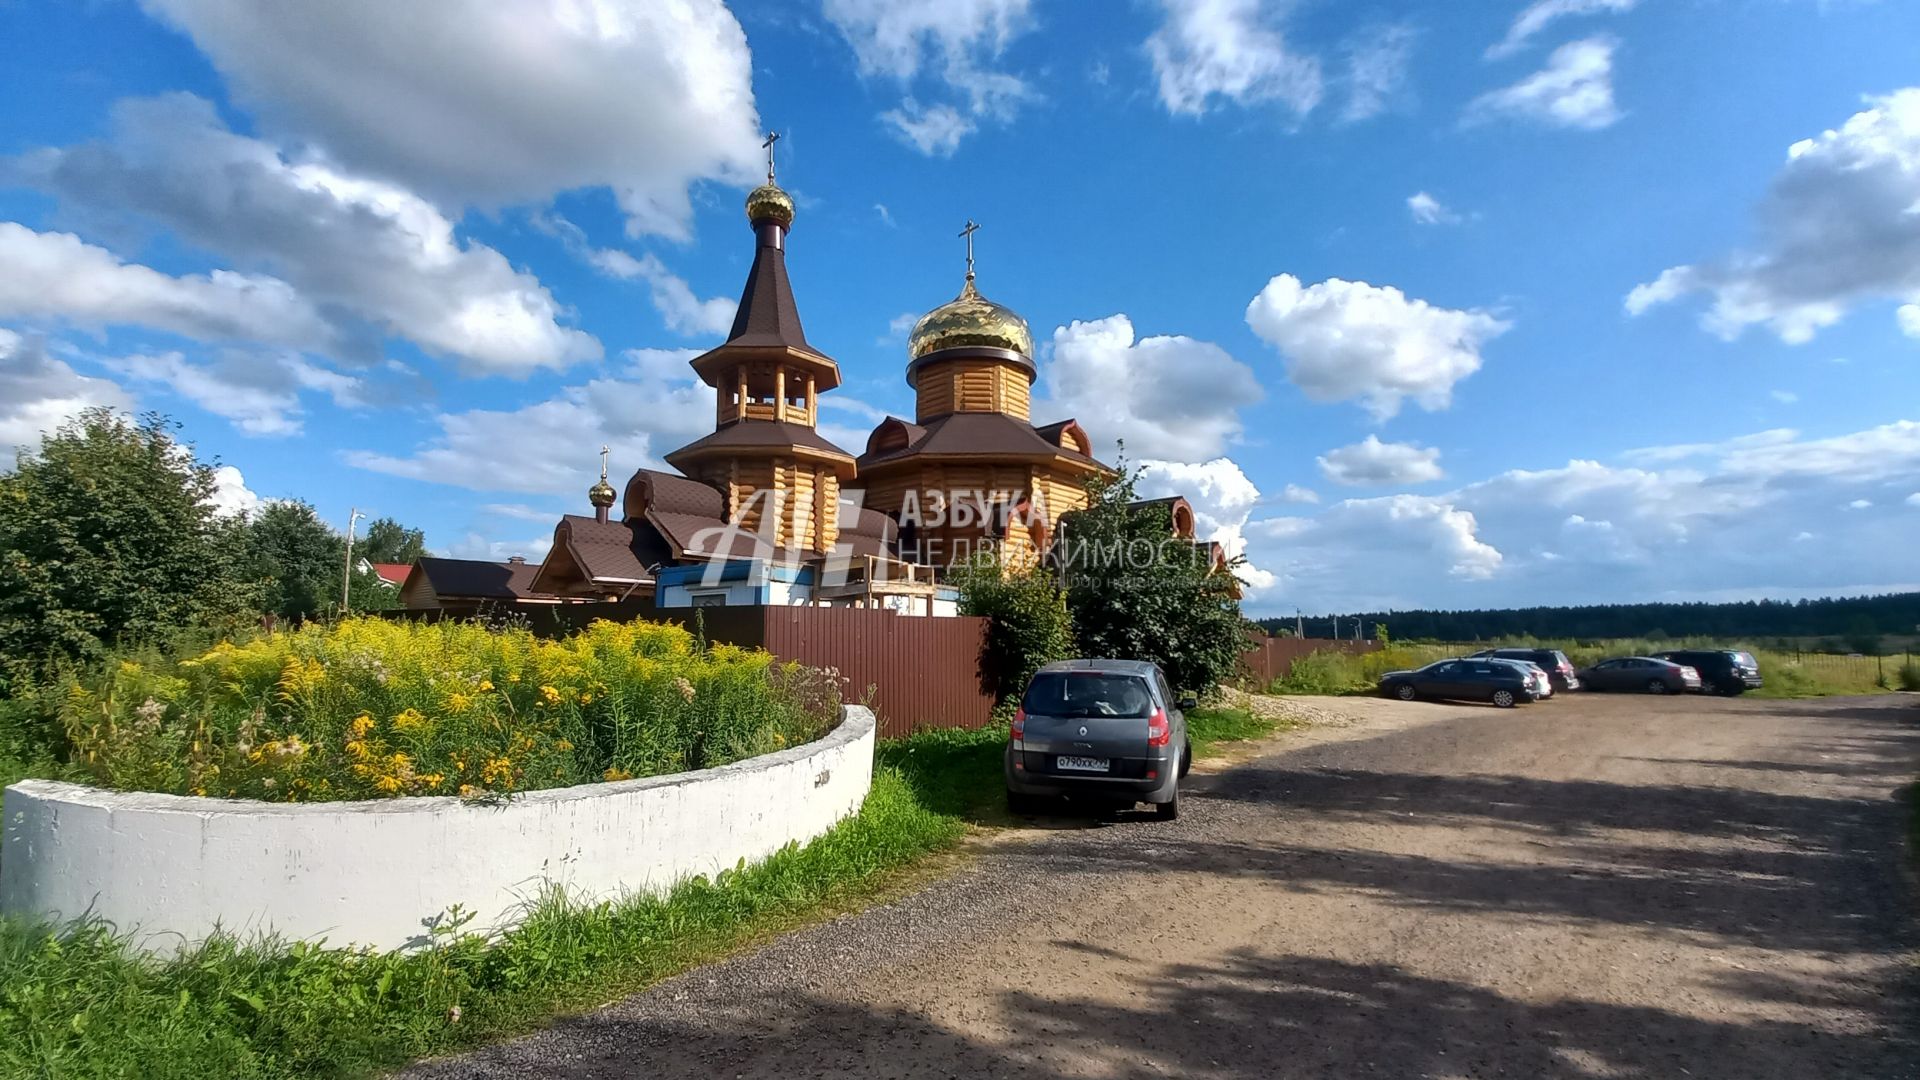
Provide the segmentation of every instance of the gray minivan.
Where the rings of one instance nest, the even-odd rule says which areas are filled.
[[[1016,813],[1034,813],[1045,799],[1067,795],[1126,804],[1149,802],[1161,818],[1179,817],[1179,782],[1192,763],[1184,711],[1197,703],[1191,696],[1176,698],[1159,666],[1148,662],[1099,659],[1078,659],[1046,664],[1031,679],[1015,715],[1005,756],[1005,774],[1009,809]]]

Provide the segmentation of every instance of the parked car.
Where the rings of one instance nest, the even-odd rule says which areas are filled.
[[[1021,814],[1042,808],[1045,800],[1062,796],[1083,797],[1128,804],[1147,801],[1161,818],[1178,818],[1180,809],[1178,782],[1189,770],[1192,757],[1185,712],[1197,704],[1191,694],[1176,698],[1159,666],[1148,662],[1102,659],[1078,659],[1046,664],[1031,679],[1016,710],[1004,759],[1008,809]]]
[[[1538,664],[1531,661],[1510,659],[1501,657],[1489,658],[1490,662],[1516,664],[1527,674],[1537,699],[1547,699],[1552,697],[1555,691],[1548,672]]]
[[[1691,667],[1697,671],[1706,687],[1726,696],[1734,696],[1762,686],[1763,682],[1757,662],[1751,654],[1743,650],[1673,650],[1652,654],[1656,658]]]
[[[1546,671],[1556,691],[1579,690],[1580,685],[1574,665],[1561,650],[1537,648],[1493,648],[1470,654],[1472,658],[1493,658],[1523,660],[1535,663]]]
[[[1694,668],[1653,657],[1622,657],[1601,661],[1577,674],[1589,691],[1612,690],[1641,691],[1659,694],[1701,690],[1702,678]]]
[[[1488,659],[1460,658],[1439,661],[1416,670],[1389,672],[1381,678],[1381,693],[1404,700],[1428,699],[1489,701],[1502,708],[1536,700],[1539,696],[1532,674],[1515,663]]]

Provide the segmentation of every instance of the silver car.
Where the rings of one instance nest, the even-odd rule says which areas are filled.
[[[1009,809],[1016,813],[1035,813],[1045,799],[1066,796],[1123,804],[1150,803],[1161,818],[1178,818],[1180,806],[1178,783],[1191,765],[1185,710],[1197,704],[1191,696],[1176,698],[1159,666],[1148,662],[1098,659],[1077,659],[1044,665],[1031,679],[1014,718],[1005,755],[1005,775]]]
[[[1555,692],[1548,672],[1536,662],[1496,656],[1487,657],[1490,662],[1506,664],[1517,667],[1525,673],[1537,700],[1543,700],[1551,698]]]

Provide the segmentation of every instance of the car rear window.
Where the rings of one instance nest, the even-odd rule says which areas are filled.
[[[1031,714],[1065,717],[1148,717],[1153,709],[1152,698],[1145,682],[1138,677],[1098,672],[1040,673],[1031,681],[1022,701],[1022,709]]]

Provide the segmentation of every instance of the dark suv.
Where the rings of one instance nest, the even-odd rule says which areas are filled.
[[[1472,658],[1492,658],[1530,661],[1538,665],[1547,672],[1553,689],[1557,693],[1581,688],[1572,663],[1562,651],[1554,649],[1518,648],[1495,648],[1470,654]]]
[[[1749,652],[1732,650],[1673,650],[1651,654],[1657,658],[1695,668],[1700,675],[1704,685],[1715,692],[1728,696],[1735,696],[1762,686],[1763,682],[1756,660]]]

